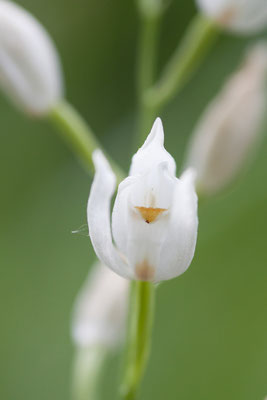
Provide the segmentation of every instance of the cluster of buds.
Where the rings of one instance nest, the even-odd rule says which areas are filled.
[[[197,192],[207,196],[216,193],[228,185],[242,168],[259,136],[261,122],[266,108],[265,95],[265,85],[267,66],[267,49],[263,43],[249,50],[243,65],[229,80],[204,113],[194,132],[187,155],[185,170],[179,179],[175,176],[176,166],[174,159],[164,148],[164,135],[161,119],[156,120],[144,144],[133,157],[128,178],[120,182],[111,217],[110,205],[116,186],[115,176],[106,158],[100,150],[94,151],[93,158],[96,171],[89,198],[87,212],[90,237],[97,256],[109,269],[98,264],[91,273],[77,300],[73,317],[72,332],[73,340],[78,348],[91,348],[99,344],[112,348],[117,345],[125,318],[128,288],[128,282],[124,279],[158,282],[174,278],[182,274],[189,267],[195,251],[198,224],[197,209]],[[32,115],[46,115],[63,96],[62,72],[57,52],[49,35],[34,17],[22,8],[9,1],[0,0],[0,86],[19,108]],[[267,0],[196,0],[202,12],[222,28],[240,33],[256,32],[267,25]],[[145,15],[155,17],[163,8],[163,0],[140,0],[139,4]]]

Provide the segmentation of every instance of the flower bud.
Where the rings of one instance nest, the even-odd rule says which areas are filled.
[[[222,189],[236,177],[244,165],[260,137],[260,130],[266,107],[266,100],[265,95],[266,87],[265,83],[267,68],[267,47],[261,43],[250,49],[243,65],[228,81],[218,95],[206,109],[196,128],[189,146],[186,162],[186,166],[193,166],[197,172],[196,184],[199,192],[204,195],[211,195]]]
[[[95,251],[100,260],[118,274],[128,279],[157,282],[174,278],[184,272],[189,266],[193,257],[196,243],[198,219],[197,214],[197,198],[194,187],[194,174],[191,169],[186,171],[179,179],[175,177],[176,164],[173,158],[164,148],[164,134],[161,120],[157,118],[144,144],[133,157],[129,176],[120,183],[114,205],[112,216],[112,230],[110,224],[110,202],[116,186],[115,177],[106,159],[100,150],[94,151],[93,158],[96,171],[89,198],[87,210],[89,233]]]
[[[90,348],[99,345],[109,348],[115,347],[122,339],[125,328],[129,282],[117,275],[100,263],[98,261],[89,273],[87,280],[79,293],[74,308],[72,322],[72,334],[73,340],[78,348]]]
[[[265,0],[196,0],[199,7],[203,13],[213,20],[224,29],[239,33],[248,34],[259,31],[260,30],[267,26],[267,4]]]
[[[41,115],[47,113],[50,109],[62,96],[62,80],[60,63],[57,52],[51,39],[45,30],[33,16],[21,7],[9,1],[1,0],[0,3],[0,86],[14,103],[25,112],[35,115]]]

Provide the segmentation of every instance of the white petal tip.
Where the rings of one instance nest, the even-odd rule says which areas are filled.
[[[108,161],[101,149],[97,149],[92,153],[92,157],[93,161],[96,171],[99,169],[103,169],[110,168],[109,162]]]
[[[96,166],[104,160],[106,160],[106,159],[103,152],[99,149],[97,149],[93,151],[92,156],[93,161],[95,165]]]
[[[197,176],[197,172],[195,168],[191,167],[189,167],[183,172],[180,178],[183,182],[190,184],[194,186],[196,182]]]
[[[93,152],[92,157],[96,172],[104,176],[109,177],[110,181],[115,185],[116,181],[116,178],[107,159],[104,154],[100,149],[97,149]]]
[[[158,117],[157,117],[147,138],[143,146],[143,148],[148,146],[149,145],[153,142],[157,142],[159,144],[163,146],[164,142],[164,134],[163,125],[161,119]]]
[[[163,129],[162,121],[160,117],[157,117],[154,122],[153,127],[155,126],[156,128],[158,126],[162,128]]]

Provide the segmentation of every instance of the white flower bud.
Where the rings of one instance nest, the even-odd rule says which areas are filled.
[[[110,223],[110,201],[115,189],[115,177],[104,155],[98,149],[93,155],[96,172],[89,197],[87,214],[88,218],[89,233],[96,253],[100,260],[118,274],[129,279],[157,282],[173,278],[183,273],[189,266],[194,254],[196,242],[198,221],[197,216],[197,197],[193,186],[194,174],[192,170],[188,170],[179,179],[175,177],[176,164],[174,160],[164,147],[164,134],[161,120],[158,118],[144,144],[133,157],[129,176],[120,183],[117,194],[112,215],[112,234]],[[116,245],[113,244],[113,237]]]
[[[125,329],[129,282],[111,271],[110,269],[97,262],[89,273],[87,280],[79,293],[74,306],[72,322],[72,337],[74,342],[78,348],[92,348],[95,346],[101,345],[107,348],[112,348],[119,344],[123,336]]]
[[[214,19],[217,24],[223,28],[229,30],[239,33],[249,34],[260,30],[267,26],[267,4],[266,0],[196,0],[199,7],[203,13],[212,19]]]
[[[62,82],[61,69],[57,52],[51,39],[48,34],[35,18],[25,10],[12,2],[1,0],[0,3],[0,86],[14,103],[25,112],[35,115],[41,115],[47,113],[52,106],[62,97]]]
[[[267,68],[267,47],[259,43],[248,52],[245,62],[237,72],[231,77],[217,97],[213,100],[204,113],[196,128],[189,146],[186,165],[194,167],[197,172],[196,184],[199,192],[205,195],[210,195],[222,189],[236,177],[244,165],[260,137],[260,130],[266,107],[266,100],[265,95],[266,87],[265,83]]]

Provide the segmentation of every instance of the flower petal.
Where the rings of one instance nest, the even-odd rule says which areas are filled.
[[[174,278],[186,270],[190,263],[194,253],[197,230],[197,198],[193,186],[194,170],[188,170],[180,180],[169,174],[166,164],[162,163],[157,169],[144,176],[131,177],[124,181],[122,186],[119,190],[115,203],[112,216],[112,227],[114,238],[119,249],[127,255],[130,267],[135,275],[135,279],[157,281]],[[152,200],[148,195],[153,188],[153,205],[148,202]]]
[[[112,230],[115,242],[117,246],[123,253],[127,254],[129,242],[135,234],[139,238],[143,245],[145,244],[143,236],[146,236],[146,232],[150,232],[146,225],[154,222],[164,217],[171,205],[173,194],[173,182],[174,178],[170,178],[167,172],[165,163],[162,163],[154,170],[144,176],[130,177],[126,178],[119,186],[118,193],[114,205],[112,216]],[[139,247],[137,252],[142,259],[141,247]],[[135,261],[133,261],[130,268],[135,269]]]
[[[174,176],[176,169],[176,165],[174,160],[172,156],[165,150],[164,145],[164,133],[162,123],[160,118],[157,118],[154,123],[150,133],[147,138],[143,145],[137,152],[133,157],[130,169],[130,175],[144,174],[155,167],[162,162],[167,162],[169,172]]]
[[[180,275],[188,268],[192,260],[195,250],[197,235],[198,222],[197,211],[197,195],[196,195],[193,183],[194,177],[194,173],[193,169],[185,172],[178,181],[174,195],[172,208],[170,214],[170,218],[168,223],[168,227],[160,253],[157,270],[155,277],[155,281],[167,280]]]
[[[109,165],[109,164],[104,155],[100,150],[96,150],[93,154],[93,159],[96,171],[93,183],[91,189],[88,202],[87,213],[89,233],[94,249],[99,259],[116,273],[127,279],[132,279],[133,275],[124,256],[117,251],[113,244],[110,225],[110,201],[115,189],[116,178]]]

